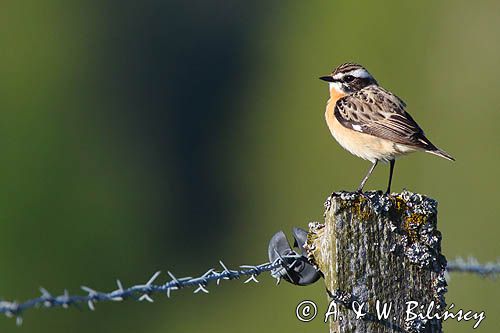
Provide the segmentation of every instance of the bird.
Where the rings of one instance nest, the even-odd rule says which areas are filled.
[[[371,167],[356,191],[362,194],[365,184],[379,162],[390,162],[389,179],[386,194],[390,194],[392,180],[396,158],[413,152],[420,151],[430,153],[451,161],[456,161],[451,155],[434,145],[425,135],[423,130],[406,110],[406,103],[396,95],[380,86],[373,76],[360,64],[350,62],[339,65],[331,74],[318,78],[329,83],[330,98],[327,103],[325,115],[326,122],[332,135],[341,146],[352,154],[372,163]]]

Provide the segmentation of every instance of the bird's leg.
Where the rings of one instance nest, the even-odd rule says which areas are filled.
[[[392,181],[393,172],[395,164],[395,160],[390,160],[390,171],[388,187],[386,193],[386,194],[390,194],[391,185]]]
[[[372,165],[367,174],[362,181],[360,185],[357,190],[357,192],[362,193],[363,188],[368,179],[374,170],[378,163],[378,160],[375,160]]]

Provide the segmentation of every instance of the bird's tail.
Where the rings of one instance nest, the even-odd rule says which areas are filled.
[[[432,147],[435,149],[430,150],[426,150],[426,152],[433,154],[451,161],[455,161],[455,158],[454,158],[449,154],[443,150],[440,149],[436,147]]]

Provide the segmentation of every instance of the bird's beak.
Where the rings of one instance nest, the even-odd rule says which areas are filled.
[[[326,75],[328,76],[323,76],[318,79],[328,82],[334,82],[334,80],[332,76],[330,75]]]

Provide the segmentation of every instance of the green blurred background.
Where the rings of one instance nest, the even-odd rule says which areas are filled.
[[[55,292],[79,293],[81,283],[103,291],[114,288],[114,278],[120,278],[125,285],[146,281],[155,270],[170,270],[179,276],[200,274],[223,259],[229,266],[265,262],[268,239],[276,232],[322,219],[324,199],[334,190],[355,189],[370,164],[348,154],[331,138],[323,117],[328,87],[317,78],[344,61],[355,61],[365,65],[382,85],[401,96],[432,141],[457,157],[454,164],[430,155],[416,154],[401,160],[396,166],[393,190],[405,188],[430,195],[440,201],[439,226],[443,234],[443,252],[449,258],[472,255],[483,261],[496,260],[500,252],[497,210],[499,150],[500,1],[341,2],[337,1],[82,1],[2,1],[0,8],[0,224],[0,297],[21,300],[37,295],[39,285]],[[264,332],[329,331],[320,317],[308,324],[295,319],[295,306],[303,299],[317,300],[321,313],[327,304],[323,284],[299,288],[285,283],[278,286],[266,275],[258,286],[229,281],[205,296],[186,290],[175,293],[171,300],[158,296],[155,303],[97,304],[97,310],[30,310],[22,327],[15,328],[15,321],[0,317],[0,332]],[[446,300],[460,308],[487,312],[478,332],[498,332],[498,282],[465,275],[452,275]],[[365,189],[382,189],[386,186],[388,167],[378,168]],[[444,325],[447,332],[470,332],[474,323],[449,321]]]

